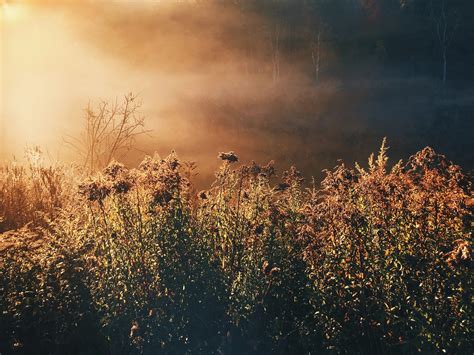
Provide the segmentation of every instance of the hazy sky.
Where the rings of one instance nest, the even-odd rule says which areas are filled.
[[[154,97],[153,101],[166,100],[177,83],[175,79],[171,80],[158,70],[145,69],[141,66],[134,66],[128,61],[114,55],[106,55],[97,43],[105,39],[107,26],[106,19],[98,10],[106,6],[112,12],[130,8],[134,11],[144,10],[145,1],[134,5],[129,2],[104,4],[95,6],[97,13],[92,12],[94,5],[62,4],[54,3],[43,5],[25,2],[13,3],[3,7],[2,16],[2,116],[6,141],[4,145],[8,153],[17,152],[27,145],[38,144],[47,147],[56,153],[58,143],[65,132],[74,132],[80,126],[84,108],[89,100],[112,99],[130,91],[140,92],[145,100]]]
[[[101,100],[113,101],[129,92],[138,93],[143,103],[141,112],[146,118],[146,128],[153,130],[152,136],[140,140],[137,152],[125,162],[136,163],[145,153],[166,155],[174,148],[182,158],[195,160],[208,178],[218,163],[216,156],[219,151],[235,150],[244,162],[254,159],[262,163],[274,158],[284,168],[294,163],[309,175],[319,175],[322,169],[334,166],[337,159],[364,161],[370,152],[377,149],[384,135],[395,149],[395,157],[406,156],[427,143],[465,151],[457,141],[443,133],[436,142],[425,132],[432,127],[430,120],[436,116],[436,86],[431,79],[390,76],[366,78],[363,70],[353,78],[344,76],[346,72],[355,74],[368,63],[371,74],[371,61],[341,67],[341,77],[328,77],[315,84],[310,71],[311,52],[305,47],[292,51],[290,42],[281,65],[282,77],[277,86],[272,81],[272,57],[271,20],[253,12],[243,12],[231,7],[196,4],[189,6],[189,1],[116,0],[98,1],[36,1],[8,2],[1,10],[1,108],[3,157],[22,156],[26,146],[39,145],[54,158],[69,159],[72,153],[64,146],[63,137],[68,134],[78,135],[83,124],[84,110],[90,101],[92,107]],[[321,43],[322,67],[339,59],[329,40]]]
[[[232,99],[236,96],[245,97],[257,92],[258,76],[253,77],[251,83],[240,78],[237,67],[242,65],[240,54],[227,39],[233,32],[232,24],[241,19],[231,11],[215,13],[211,11],[191,12],[181,11],[179,2],[153,1],[127,1],[68,2],[62,1],[12,2],[2,8],[2,116],[5,141],[2,146],[7,156],[21,155],[26,145],[39,145],[48,150],[53,157],[68,158],[68,150],[61,144],[64,134],[78,134],[85,107],[89,101],[94,105],[100,100],[113,100],[129,92],[138,93],[143,101],[142,113],[147,117],[148,128],[153,129],[154,139],[144,144],[147,151],[157,150],[164,155],[173,147],[194,159],[210,154],[214,160],[217,150],[233,149],[236,135],[223,135],[214,124],[209,126],[207,113],[200,105],[192,105],[197,100],[207,101],[224,97]],[[208,151],[209,142],[214,144]],[[240,85],[247,85],[242,91]]]

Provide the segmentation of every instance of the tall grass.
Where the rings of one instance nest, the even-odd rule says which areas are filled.
[[[43,154],[39,147],[27,149],[26,156],[26,165],[13,161],[0,167],[0,232],[19,228],[27,224],[32,224],[36,226],[43,224],[49,219],[55,218],[60,209],[72,203],[74,186],[77,180],[72,169],[61,166],[46,166],[43,159]]]
[[[473,348],[472,319],[472,185],[461,169],[428,148],[389,168],[384,144],[378,155],[369,159],[368,167],[347,168],[342,163],[327,173],[320,186],[304,184],[301,174],[293,167],[278,178],[273,163],[240,165],[234,152],[219,154],[222,163],[212,186],[197,193],[192,183],[194,165],[180,161],[176,155],[148,157],[134,170],[113,161],[107,168],[75,185],[63,168],[24,168],[8,166],[1,170],[0,208],[3,228],[0,265],[0,352],[7,354],[50,354],[261,353],[468,353]],[[52,184],[45,183],[41,175],[53,176]],[[48,218],[35,219],[39,212]]]

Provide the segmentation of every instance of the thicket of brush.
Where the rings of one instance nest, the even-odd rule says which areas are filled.
[[[72,173],[62,168],[46,168],[33,164],[29,168],[6,166],[0,170],[1,255],[0,262],[0,354],[95,354],[218,353],[226,354],[309,353],[468,353],[473,350],[472,267],[471,243],[473,222],[471,182],[459,168],[428,148],[389,168],[383,145],[378,157],[370,157],[368,168],[339,166],[327,173],[322,185],[306,188],[300,173],[294,167],[277,178],[273,164],[238,166],[236,154],[220,153],[223,162],[210,189],[197,193],[192,186],[193,164],[182,162],[173,154],[164,159],[148,156],[137,169],[128,169],[114,161],[103,172],[76,184]]]

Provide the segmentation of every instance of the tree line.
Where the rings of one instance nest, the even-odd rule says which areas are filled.
[[[206,12],[209,6],[215,6],[218,11],[229,8],[238,12],[240,18],[230,31],[233,35],[230,44],[243,53],[242,71],[249,74],[268,72],[275,83],[283,76],[288,75],[291,67],[297,65],[316,82],[326,77],[370,76],[377,73],[407,76],[426,76],[439,79],[442,83],[472,78],[473,74],[470,64],[474,56],[471,44],[474,37],[474,24],[470,19],[474,9],[474,3],[466,0],[233,0],[199,0],[191,3]]]

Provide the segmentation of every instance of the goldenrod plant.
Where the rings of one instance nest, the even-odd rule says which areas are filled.
[[[146,157],[137,168],[129,169],[115,160],[101,171],[84,178],[63,167],[5,165],[0,171],[0,227],[0,353],[5,354],[189,354],[440,353],[470,353],[473,347],[472,270],[472,247],[473,205],[471,180],[457,166],[427,147],[404,162],[389,165],[384,142],[377,156],[371,156],[367,167],[348,167],[341,163],[327,172],[322,184],[308,183],[294,166],[278,176],[274,163],[242,165],[235,152],[219,153],[222,163],[210,188],[197,192],[192,181],[194,164],[181,161],[174,152],[166,158]]]

